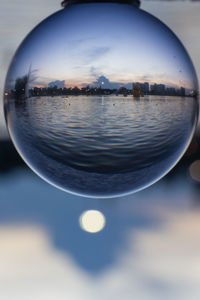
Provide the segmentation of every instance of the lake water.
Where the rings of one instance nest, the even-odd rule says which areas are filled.
[[[6,107],[8,127],[13,140],[18,150],[32,169],[48,181],[65,190],[80,194],[96,196],[110,196],[123,194],[141,189],[157,180],[173,167],[184,151],[189,142],[195,126],[197,117],[197,103],[194,98],[184,97],[148,96],[138,99],[132,97],[114,96],[71,96],[67,98],[61,97],[50,97],[32,98],[19,102],[11,99]]]

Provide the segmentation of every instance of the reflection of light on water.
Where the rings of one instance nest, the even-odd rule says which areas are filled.
[[[105,227],[106,221],[104,216],[100,211],[94,210],[88,210],[81,215],[79,220],[81,228],[85,231],[86,231],[90,233],[96,233],[101,231]]]
[[[189,169],[190,175],[193,180],[200,182],[200,160],[196,160],[196,161],[192,163]]]

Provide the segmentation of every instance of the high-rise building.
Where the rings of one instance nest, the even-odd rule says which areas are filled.
[[[157,93],[160,95],[164,95],[165,93],[165,89],[166,89],[164,84],[159,84],[157,87]]]
[[[144,84],[145,90],[145,94],[148,94],[150,90],[149,82],[145,82]]]
[[[183,97],[185,97],[186,93],[185,88],[181,87],[180,90],[180,95]]]

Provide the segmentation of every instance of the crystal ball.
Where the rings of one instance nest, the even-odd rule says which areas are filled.
[[[49,17],[37,26],[24,40],[14,56],[7,75],[4,101],[6,121],[11,138],[17,150],[31,169],[48,182],[65,191],[83,196],[105,198],[121,196],[138,191],[154,183],[167,173],[179,160],[190,143],[197,122],[198,110],[198,86],[196,74],[192,63],[184,47],[172,31],[160,21],[146,12],[127,4],[117,3],[94,3],[73,4]]]

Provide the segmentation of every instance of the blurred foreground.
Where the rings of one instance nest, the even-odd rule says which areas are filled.
[[[99,200],[76,197],[58,190],[44,182],[29,170],[20,159],[9,141],[1,141],[0,178],[0,298],[6,300],[18,299],[23,300],[32,300],[39,299],[43,300],[66,299],[75,300],[110,299],[137,299],[141,300],[166,299],[198,299],[200,295],[200,196],[200,159],[200,151],[197,138],[195,138],[190,148],[184,157],[174,170],[162,180],[146,190],[123,198]],[[82,230],[79,224],[79,217],[83,212],[92,209],[98,210],[105,216],[106,226],[102,231],[96,234],[91,234]]]

